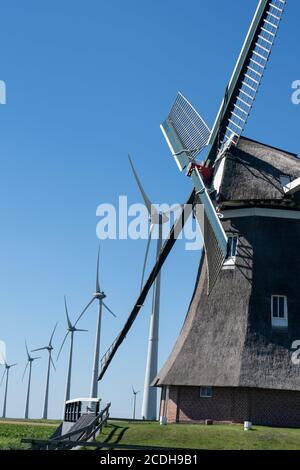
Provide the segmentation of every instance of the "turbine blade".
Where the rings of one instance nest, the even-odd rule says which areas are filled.
[[[47,350],[48,349],[47,345],[46,347],[38,348],[30,351],[33,352],[44,350]]]
[[[171,213],[175,213],[179,210],[182,210],[183,206],[184,205],[176,204],[169,209],[170,210],[164,211],[164,215],[170,215]]]
[[[25,345],[27,354],[28,360],[30,360],[30,356],[27,344],[26,340],[25,339]]]
[[[10,367],[13,367],[17,365],[17,363],[13,363],[15,364],[11,364]]]
[[[56,372],[56,368],[54,363],[52,357],[50,357],[50,360],[53,367]]]
[[[80,320],[84,314],[93,302],[94,302],[95,298],[96,297],[93,297],[86,306],[77,319],[74,325],[75,327]]]
[[[1,380],[0,385],[1,386],[3,382],[5,374],[6,374],[7,370],[5,369],[2,376]]]
[[[68,331],[65,336],[61,345],[61,346],[59,350],[59,354],[58,352],[57,359],[55,360],[58,360],[64,345],[66,340],[69,333],[69,331]]]
[[[55,326],[52,333],[51,338],[50,336],[49,346],[52,346],[52,341],[58,324],[58,321],[55,325]]]
[[[156,211],[157,210],[153,207],[151,202],[146,193],[136,172],[131,159],[130,155],[128,155],[129,162],[134,176],[145,204],[147,208],[149,215],[151,216],[154,211]]]
[[[121,331],[112,344],[101,359],[101,369],[98,377],[98,381],[102,379],[119,348],[128,334],[134,322],[139,314],[143,304],[155,280],[166,260],[185,224],[191,214],[191,212],[195,198],[195,193],[194,189],[191,193],[181,214],[173,225],[151,272],[149,275],[145,284]]]
[[[42,358],[40,357],[36,357],[32,358],[32,361]]]
[[[1,364],[5,363],[6,359],[6,345],[4,341],[0,340],[0,364]]]
[[[22,380],[23,382],[25,374],[28,366],[29,364],[29,362],[27,362],[26,366],[23,373]]]
[[[144,282],[144,279],[146,267],[149,251],[151,241],[152,237],[152,232],[154,227],[153,223],[150,227],[150,231],[148,239],[147,244],[144,261],[142,273],[141,284],[141,290],[142,290]]]
[[[65,307],[65,311],[67,320],[68,327],[71,328],[72,328],[72,325],[68,314],[68,310],[66,296],[64,298]]]
[[[99,270],[100,254],[100,244],[99,244],[97,260],[96,278],[96,293],[100,293],[100,287],[99,274]]]
[[[102,301],[103,306],[104,306],[109,313],[116,318],[116,316],[108,306]]]

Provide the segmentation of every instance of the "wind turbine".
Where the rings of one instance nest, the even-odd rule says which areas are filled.
[[[106,297],[105,293],[100,289],[99,271],[100,253],[100,247],[99,245],[97,261],[96,278],[96,290],[92,298],[88,303],[78,318],[75,324],[76,325],[77,323],[95,300],[98,300],[99,304],[96,330],[95,343],[94,355],[92,376],[91,385],[90,398],[98,398],[98,385],[99,365],[99,361],[101,333],[102,313],[104,307],[112,316],[116,317],[112,310],[108,307],[104,301]]]
[[[158,368],[158,351],[159,329],[160,301],[161,275],[159,272],[154,283],[153,290],[152,310],[151,314],[149,332],[148,349],[145,376],[143,397],[142,410],[142,418],[148,420],[155,420],[157,416],[157,389],[150,386],[157,374]],[[158,232],[156,252],[156,260],[158,259],[162,248],[163,234],[163,224],[169,221],[168,215],[173,211],[177,210],[178,206],[172,208],[168,211],[164,212],[158,212],[149,199],[135,170],[130,156],[128,156],[130,165],[137,184],[149,214],[150,226],[150,235],[148,239],[142,273],[141,289],[143,288],[144,278],[147,260],[154,227],[158,225]]]
[[[48,352],[48,363],[46,381],[46,385],[44,403],[43,414],[42,418],[47,420],[48,414],[48,404],[49,390],[50,374],[51,364],[56,371],[55,366],[52,357],[52,353],[53,349],[52,342],[55,331],[57,327],[57,322],[56,324],[51,335],[50,340],[47,346],[39,348],[32,350],[32,352],[47,350]]]
[[[133,420],[135,420],[136,410],[136,398],[138,393],[140,393],[139,391],[135,391],[134,387],[132,385],[133,399]]]
[[[16,363],[14,364],[8,364],[5,359],[4,366],[5,364],[5,368],[1,381],[0,386],[2,385],[5,375],[6,375],[5,393],[4,396],[3,410],[2,417],[5,418],[6,418],[6,412],[7,400],[8,388],[9,374],[10,368],[17,365]]]
[[[69,334],[70,334],[70,346],[69,357],[67,377],[65,397],[65,402],[69,400],[70,399],[71,379],[72,371],[73,349],[74,337],[74,333],[79,331],[84,332],[88,330],[80,329],[76,328],[76,324],[78,323],[79,319],[79,317],[73,326],[72,323],[71,323],[68,312],[66,297],[64,298],[65,306],[65,311],[67,322],[67,332],[64,338],[59,351],[57,358],[57,361],[60,355],[66,340]]]
[[[28,365],[29,365],[29,369],[28,382],[27,392],[25,408],[25,413],[24,418],[28,420],[29,412],[30,392],[31,386],[32,366],[33,361],[40,358],[41,357],[31,357],[29,353],[28,347],[26,342],[25,340],[25,344],[27,356],[27,363],[23,374],[22,381],[23,381]]]

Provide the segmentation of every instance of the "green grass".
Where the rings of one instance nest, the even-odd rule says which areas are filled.
[[[12,420],[8,420],[8,423],[0,423],[0,450],[15,449],[23,449],[29,447],[26,445],[21,443],[21,439],[25,438],[48,439],[54,431],[57,426],[56,424],[51,425],[39,424],[30,424],[30,422],[24,422],[24,424],[17,424]],[[52,423],[48,421],[46,422],[52,424]],[[36,423],[39,421],[34,421]]]
[[[162,426],[156,423],[142,422],[110,421],[97,440],[113,444],[124,444],[167,447],[175,447],[216,450],[300,450],[300,429],[285,429],[254,426],[253,430],[245,432],[242,425],[216,425],[208,426],[202,425],[182,424]],[[28,447],[20,442],[22,438],[48,439],[55,429],[59,421],[47,421],[35,420],[18,423],[13,420],[8,420],[4,423],[0,423],[0,450],[24,448]]]
[[[26,420],[22,418],[0,418],[0,424],[15,424],[13,423],[22,424],[30,424],[34,423],[41,424],[45,424],[49,425],[58,426],[61,422],[61,420],[49,419],[32,419]]]
[[[97,440],[107,443],[170,447],[176,447],[200,449],[219,450],[300,450],[300,429],[287,429],[263,427],[256,426],[250,431],[244,431],[242,425],[214,425],[210,426],[187,424],[172,424],[165,426],[161,426],[156,423],[139,423],[110,421],[107,427],[103,429],[103,433]]]

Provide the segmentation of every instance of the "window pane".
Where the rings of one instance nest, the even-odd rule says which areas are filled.
[[[274,296],[272,297],[273,305],[272,309],[273,317],[277,318],[278,316],[278,297]]]
[[[230,258],[232,255],[231,256],[232,250],[232,237],[229,236],[228,239],[227,249],[227,253],[226,258]]]
[[[232,257],[236,256],[237,250],[237,239],[239,239],[235,236],[233,237],[232,238]]]
[[[278,312],[279,314],[279,318],[284,318],[284,297],[279,297],[279,308]]]
[[[237,250],[238,237],[236,236],[234,236],[228,235],[227,253],[226,258],[228,259],[236,256]]]
[[[291,177],[287,175],[281,175],[280,177],[280,181],[283,186],[284,186],[290,183],[291,181]]]
[[[212,387],[200,387],[200,397],[212,397]]]

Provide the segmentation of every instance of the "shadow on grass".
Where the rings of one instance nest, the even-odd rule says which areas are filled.
[[[102,441],[104,445],[106,443],[111,445],[120,443],[125,433],[129,428],[130,427],[124,427],[111,424],[107,425],[113,428],[109,433],[106,438]],[[105,446],[101,449],[95,449],[98,450],[104,450]]]

